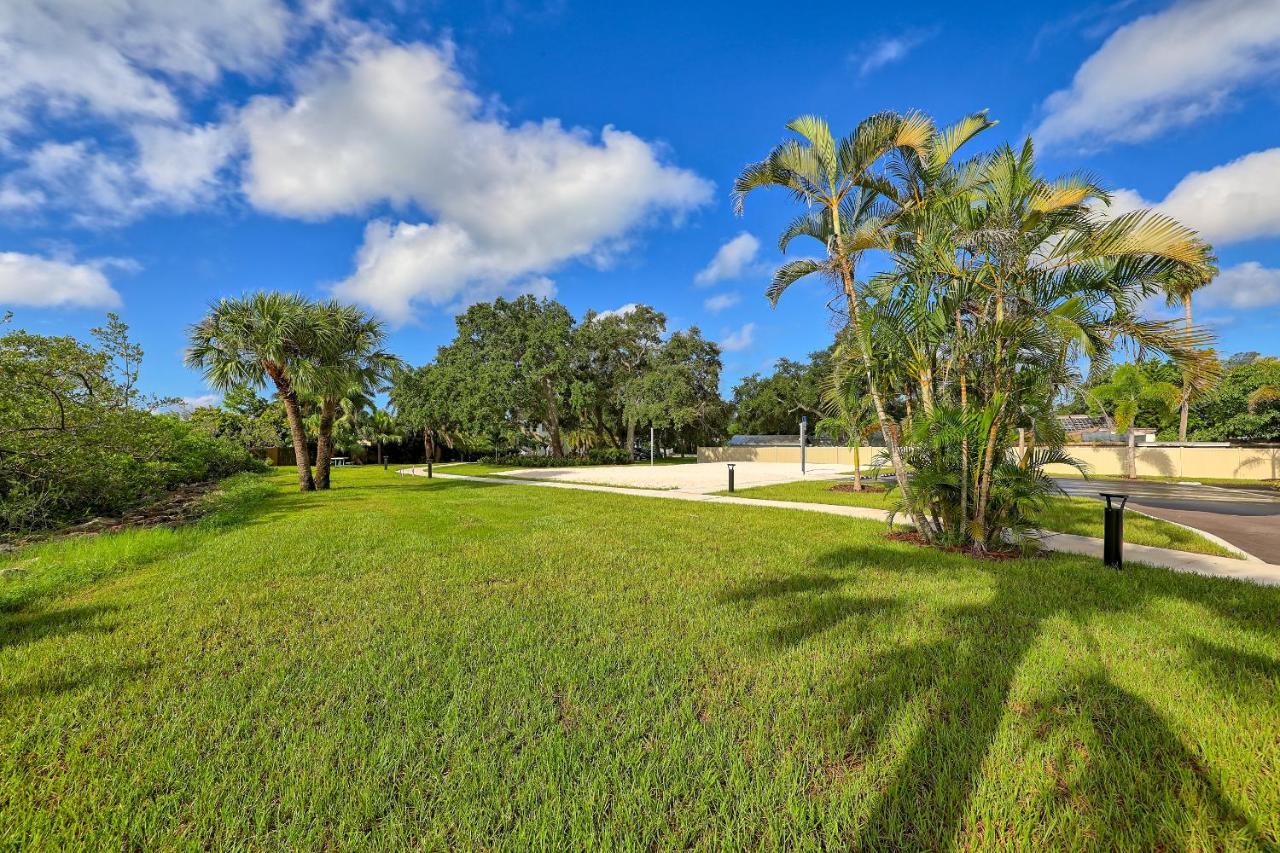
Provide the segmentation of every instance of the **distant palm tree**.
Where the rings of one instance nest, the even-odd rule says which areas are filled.
[[[392,415],[384,409],[374,409],[359,425],[357,432],[361,439],[377,446],[377,464],[383,464],[383,447],[385,442],[396,441],[402,437],[403,433]]]
[[[1192,312],[1192,294],[1210,283],[1217,276],[1216,259],[1210,257],[1204,270],[1178,268],[1166,277],[1162,285],[1165,292],[1168,306],[1172,307],[1180,303],[1184,310],[1186,332],[1190,335],[1193,331]],[[1184,372],[1183,386],[1180,396],[1179,441],[1185,442],[1187,438],[1189,407],[1192,398],[1208,391],[1217,377],[1216,373],[1197,372]],[[1207,257],[1209,251],[1206,246],[1205,251]]]
[[[382,389],[401,362],[398,358],[383,349],[386,333],[383,324],[358,307],[331,300],[312,305],[309,316],[319,344],[316,358],[305,364],[299,372],[299,382],[304,391],[319,402],[315,484],[318,489],[329,489],[334,425],[344,398],[368,397]]]
[[[275,292],[260,292],[247,297],[223,299],[212,306],[208,315],[189,329],[186,365],[201,370],[212,387],[223,392],[236,387],[263,387],[269,378],[284,406],[293,443],[300,490],[310,491],[315,489],[299,398],[298,377],[317,350],[317,334],[311,323],[310,303],[302,296]]]

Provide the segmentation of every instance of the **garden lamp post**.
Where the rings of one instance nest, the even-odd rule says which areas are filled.
[[[1104,510],[1104,546],[1103,553],[1104,565],[1118,570],[1123,568],[1123,520],[1124,508],[1129,496],[1125,494],[1111,493],[1099,493],[1106,500],[1106,506]],[[1113,505],[1113,499],[1119,502]]]
[[[806,440],[808,417],[805,415],[800,418],[800,438],[801,460],[801,471],[803,475],[806,471]]]

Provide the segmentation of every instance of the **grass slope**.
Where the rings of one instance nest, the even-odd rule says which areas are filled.
[[[797,512],[460,481],[411,479],[373,470],[337,469],[331,494],[292,493],[287,473],[196,531],[143,531],[127,550],[108,537],[13,554],[0,564],[7,569],[38,556],[38,569],[0,576],[0,591],[37,573],[66,576],[56,595],[9,596],[0,617],[0,847],[84,848],[442,846],[498,848],[820,847],[1250,848],[1280,844],[1280,590],[1137,567],[1118,574],[1080,557],[985,563],[883,540],[881,524]],[[78,567],[95,559],[103,569],[88,577]]]
[[[736,490],[735,496],[782,501],[805,502],[887,509],[894,504],[894,496],[884,492],[849,492],[832,490],[833,482],[815,480],[756,487]],[[1240,555],[1185,528],[1164,520],[1129,512],[1125,516],[1124,539],[1129,543],[1235,558]],[[1040,522],[1042,529],[1101,538],[1103,534],[1102,503],[1078,496],[1052,499]]]

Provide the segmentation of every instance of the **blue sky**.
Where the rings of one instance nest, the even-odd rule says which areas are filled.
[[[151,392],[198,398],[209,390],[180,363],[185,329],[217,297],[266,287],[337,295],[366,304],[392,324],[392,349],[419,364],[452,335],[452,315],[471,301],[524,292],[553,294],[578,314],[644,302],[725,344],[725,388],[781,356],[799,357],[830,342],[832,329],[821,284],[797,285],[774,311],[763,298],[778,231],[792,214],[785,197],[753,196],[742,219],[731,211],[729,189],[737,171],[783,138],[786,121],[807,111],[825,115],[839,132],[877,110],[924,110],[944,123],[983,107],[1001,122],[974,149],[1035,135],[1046,173],[1089,170],[1115,190],[1120,207],[1156,205],[1204,232],[1217,246],[1223,274],[1197,301],[1197,314],[1218,332],[1221,351],[1278,351],[1273,334],[1280,312],[1280,0],[1195,0],[1096,4],[924,3],[829,21],[779,14],[777,3],[411,2],[122,0],[4,0],[0,16],[0,307],[33,332],[82,334],[118,309],[148,352],[142,383]]]

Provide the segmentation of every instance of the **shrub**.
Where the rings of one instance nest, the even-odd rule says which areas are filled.
[[[586,456],[576,457],[564,457],[506,454],[483,457],[479,461],[486,464],[519,466],[528,468],[537,467],[569,467],[601,465],[629,464],[633,461],[631,456],[624,450],[609,448],[590,450]]]

